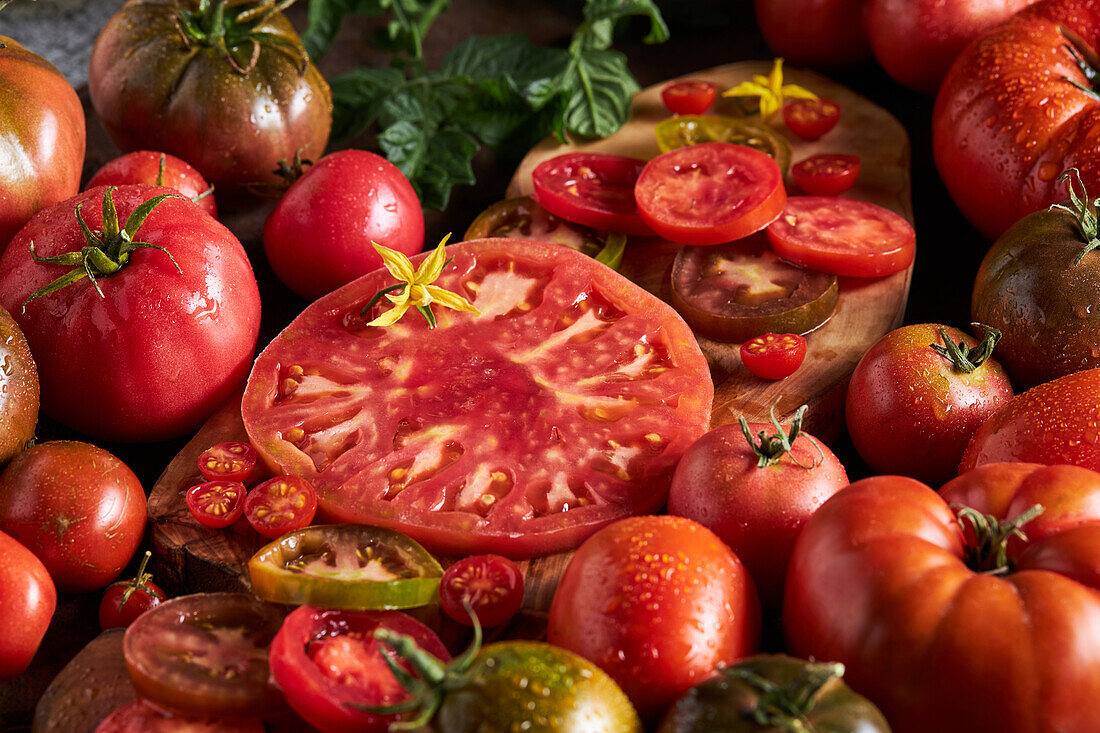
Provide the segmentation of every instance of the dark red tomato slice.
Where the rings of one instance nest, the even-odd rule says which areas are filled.
[[[282,623],[283,613],[278,608],[241,593],[200,593],[166,601],[140,616],[127,629],[123,642],[123,651],[131,682],[139,695],[160,706],[189,715],[218,717],[261,716],[283,712],[282,695],[269,682],[268,647]]]
[[[779,166],[771,156],[747,146],[717,142],[698,144],[675,149],[654,158],[648,162],[639,177],[635,190],[639,213],[655,233],[674,242],[691,245],[715,245],[743,238],[766,227],[783,211],[786,195]]]
[[[836,196],[849,190],[854,184],[860,172],[861,160],[858,155],[842,154],[816,154],[796,163],[791,171],[795,183],[808,194],[820,196]]]
[[[628,234],[649,235],[654,234],[639,216],[634,196],[635,185],[645,161],[624,156],[598,153],[567,153],[542,162],[533,170],[534,199],[547,211],[568,221],[601,230],[618,231]]]
[[[209,448],[199,455],[197,463],[201,474],[208,481],[215,481],[219,480],[246,483],[252,478],[259,455],[249,443],[238,441],[224,441]]]
[[[844,276],[873,277],[889,275],[906,269],[914,260],[916,245],[914,228],[901,216],[887,209],[868,202],[848,198],[807,196],[790,198],[782,215],[767,228],[767,235],[774,249],[782,258],[805,267]]]
[[[259,720],[219,718],[193,718],[163,710],[143,700],[137,700],[114,711],[97,726],[94,733],[263,733],[264,727]]]
[[[791,333],[781,334],[768,333],[752,339],[742,344],[740,348],[740,355],[743,363],[749,371],[760,378],[774,380],[786,378],[795,372],[805,359],[807,348],[806,339],[800,335]]]
[[[739,343],[768,332],[807,333],[829,318],[838,301],[838,282],[836,276],[797,267],[779,259],[761,232],[744,239],[722,245],[703,247],[683,247],[676,257],[671,270],[670,302],[689,323],[697,334],[728,343]]]
[[[215,480],[192,486],[186,493],[185,500],[190,513],[200,524],[213,529],[225,528],[235,523],[243,515],[247,490],[242,482]]]
[[[274,540],[289,532],[306,527],[311,523],[317,511],[318,497],[313,485],[307,480],[295,475],[283,475],[268,480],[255,487],[245,498],[244,511],[250,525],[265,538]]]
[[[451,619],[463,625],[472,626],[472,620],[466,609],[466,604],[477,617],[480,625],[490,627],[503,625],[515,615],[522,605],[524,593],[524,581],[522,573],[513,561],[499,555],[486,554],[463,558],[452,565],[444,572],[439,588],[439,598],[442,609]]]
[[[822,98],[816,99],[798,99],[784,105],[782,113],[785,124],[796,135],[805,140],[812,141],[818,139],[833,129],[839,120],[841,109],[838,103]]]
[[[491,552],[520,558],[573,548],[599,527],[624,516],[655,511],[664,503],[674,466],[685,449],[707,429],[713,392],[708,367],[691,331],[670,306],[583,254],[557,245],[517,239],[488,239],[454,244],[446,249],[451,261],[435,284],[468,297],[481,314],[437,308],[434,331],[414,312],[388,329],[366,326],[383,308],[360,312],[376,292],[395,281],[382,269],[311,304],[257,359],[243,401],[243,419],[251,440],[268,464],[308,479],[318,490],[322,518],[396,528],[436,553],[462,555]]]
[[[714,83],[698,80],[671,81],[661,89],[662,101],[672,114],[683,114],[700,115],[708,111],[714,103],[717,95],[717,87]]]
[[[408,671],[407,665],[377,643],[373,636],[375,629],[384,628],[413,638],[421,649],[445,661],[451,657],[438,638],[430,629],[411,617],[397,611],[338,611],[302,606],[290,614],[272,643],[270,659],[272,674],[293,709],[313,726],[325,733],[385,733],[396,716],[381,716],[357,709],[353,705],[383,706],[405,701],[409,696],[381,656],[385,653]]]

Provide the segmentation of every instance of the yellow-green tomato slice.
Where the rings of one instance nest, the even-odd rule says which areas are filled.
[[[382,528],[356,524],[311,526],[288,534],[262,548],[250,560],[249,569],[253,591],[258,597],[273,602],[291,605],[309,605],[332,609],[365,610],[403,609],[423,606],[434,601],[443,571],[437,560],[416,541],[399,532]]]
[[[776,160],[782,172],[786,174],[791,158],[790,144],[782,136],[767,128],[739,118],[716,115],[681,115],[668,118],[657,124],[655,131],[658,146],[662,153],[685,146],[709,142],[725,142],[748,146],[767,154]]]

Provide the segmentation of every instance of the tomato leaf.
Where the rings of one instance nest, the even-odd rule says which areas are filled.
[[[331,46],[346,15],[353,14],[370,17],[380,15],[384,12],[386,0],[310,0],[307,25],[300,38],[310,57],[316,60],[324,56]]]
[[[446,207],[452,187],[457,184],[473,184],[475,180],[471,162],[479,147],[471,136],[456,125],[450,124],[429,128],[407,120],[401,120],[387,127],[378,137],[381,150],[409,179],[425,207],[440,210]]]
[[[334,139],[345,140],[359,135],[372,125],[377,119],[380,105],[392,90],[402,87],[405,83],[405,76],[400,70],[390,67],[373,68],[361,67],[353,70],[332,80],[331,85],[334,106],[338,112],[334,117],[332,135]]]

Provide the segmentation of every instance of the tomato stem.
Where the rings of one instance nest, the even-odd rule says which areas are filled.
[[[784,432],[774,413],[778,400],[771,405],[770,414],[771,421],[777,433],[773,435],[768,436],[765,430],[760,430],[757,435],[759,443],[754,440],[744,416],[739,416],[739,424],[746,439],[758,459],[757,467],[765,468],[779,462],[783,455],[790,453],[794,441],[799,437],[807,437],[816,448],[823,461],[824,455],[816,441],[810,436],[801,432],[801,424],[808,405],[803,405],[795,412],[788,432]],[[815,468],[818,464],[816,461],[807,466],[790,454],[791,461],[797,465],[808,470]]]
[[[1088,193],[1077,168],[1070,168],[1061,174],[1058,181],[1067,181],[1070,197],[1071,205],[1055,204],[1049,207],[1050,211],[1059,210],[1064,211],[1074,218],[1081,238],[1086,245],[1077,255],[1071,265],[1076,266],[1088,253],[1100,246],[1100,236],[1098,236],[1098,223],[1095,209],[1100,203],[1100,197],[1090,203]]]
[[[152,588],[145,587],[152,578],[152,573],[145,573],[148,562],[151,558],[151,551],[146,550],[138,570],[136,577],[123,583],[126,589],[121,597],[119,604],[120,609],[126,603],[135,591],[142,589],[150,596],[163,601],[162,595]]]
[[[259,61],[261,50],[264,45],[288,55],[297,62],[301,74],[308,66],[308,55],[302,45],[259,29],[275,15],[289,8],[297,0],[261,0],[230,7],[227,0],[201,0],[195,12],[177,5],[175,18],[176,30],[187,49],[196,44],[214,48],[227,64],[239,75],[248,75]],[[248,46],[248,61],[241,64],[234,55],[240,48]]]
[[[808,664],[799,677],[786,686],[780,686],[748,669],[739,667],[730,668],[725,673],[740,680],[760,694],[751,712],[753,721],[762,726],[792,733],[807,733],[813,729],[806,716],[816,706],[818,694],[827,683],[844,675],[844,665],[839,663],[824,663],[820,664]]]
[[[945,328],[939,328],[938,333],[943,341],[943,345],[933,343],[928,346],[949,360],[955,371],[962,373],[970,373],[974,371],[990,358],[996,344],[1002,336],[1001,330],[974,321],[970,326],[982,329],[984,333],[981,341],[976,347],[968,348],[964,340],[960,340],[956,345],[947,334]]]
[[[1007,546],[1010,539],[1014,536],[1025,542],[1029,539],[1021,528],[1044,512],[1043,505],[1035,504],[1012,519],[1000,520],[989,514],[984,514],[970,506],[952,505],[960,529],[965,533],[968,522],[973,530],[975,541],[966,547],[966,561],[968,566],[978,572],[991,575],[1000,575],[1012,572],[1012,566],[1007,556]]]

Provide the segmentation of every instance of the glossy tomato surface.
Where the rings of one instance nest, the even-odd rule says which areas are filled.
[[[197,461],[199,471],[207,481],[226,481],[248,483],[252,477],[258,462],[258,453],[249,443],[240,441],[223,441],[203,451]]]
[[[743,145],[764,153],[773,158],[783,173],[787,172],[792,154],[790,144],[783,135],[758,119],[709,114],[705,115],[680,115],[667,118],[657,123],[655,131],[658,147],[662,153],[686,146],[709,142],[722,142]]]
[[[40,387],[37,368],[26,339],[16,322],[6,310],[0,307],[0,467],[21,450],[34,435],[40,403]]]
[[[371,243],[376,243],[408,255],[418,253],[424,246],[424,219],[419,200],[412,186],[397,167],[381,156],[364,150],[345,150],[322,157],[290,186],[264,224],[264,252],[278,278],[292,290],[310,301],[382,266],[382,259]]]
[[[90,189],[96,186],[138,184],[162,186],[171,188],[196,203],[212,216],[217,218],[217,209],[211,186],[193,166],[176,156],[154,151],[142,150],[125,154],[108,162],[95,172],[84,188]]]
[[[128,627],[138,616],[163,602],[167,597],[163,590],[152,580],[152,575],[146,572],[147,564],[151,557],[151,551],[146,551],[135,577],[131,579],[111,584],[104,593],[99,606],[99,616],[100,626],[103,630]]]
[[[230,40],[232,63],[215,47],[217,5],[196,0],[130,0],[104,25],[93,48],[89,68],[89,91],[95,111],[117,145],[125,151],[146,149],[168,152],[187,161],[221,192],[239,194],[241,190],[277,186],[284,181],[274,173],[280,160],[299,157],[316,160],[325,148],[331,126],[331,93],[316,67],[309,61],[289,20],[281,12],[263,13],[250,38],[240,36],[246,29],[232,20],[248,7],[231,4],[225,14],[231,23]],[[208,34],[206,41],[192,36],[180,18],[189,20]]]
[[[782,110],[782,117],[789,130],[802,139],[810,141],[815,141],[832,130],[840,120],[841,108],[835,101],[821,98],[815,99],[796,99],[785,104]]]
[[[774,52],[794,65],[823,66],[851,66],[871,58],[871,49],[864,25],[865,0],[755,0],[756,19],[767,43]]]
[[[458,560],[444,572],[439,588],[439,599],[442,610],[455,622],[470,626],[473,622],[470,613],[474,614],[481,625],[490,627],[504,625],[521,608],[524,594],[524,584],[523,575],[516,564],[507,558],[497,555],[475,555]]]
[[[1059,730],[1085,733],[1100,728],[1100,711],[1088,702],[1100,695],[1100,665],[1093,642],[1100,632],[1100,583],[1095,570],[1100,559],[1100,474],[1076,467],[1002,464],[981,467],[948,483],[939,494],[913,479],[882,475],[860,481],[834,495],[809,519],[797,541],[789,568],[783,618],[789,649],[795,654],[844,663],[847,682],[878,705],[896,733],[960,733],[983,730],[1023,733]],[[1028,541],[1012,538],[1003,564],[993,561],[976,547],[969,520],[965,536],[950,505],[962,503],[999,520],[1015,518],[1036,504],[1045,510],[1022,527]]]
[[[40,558],[61,591],[75,593],[100,590],[114,580],[129,562],[141,541],[146,521],[146,497],[140,481],[126,465],[106,450],[87,443],[72,441],[51,441],[37,445],[17,455],[0,475],[0,529],[17,539]]]
[[[542,162],[532,172],[535,199],[544,209],[570,222],[603,230],[619,231],[628,234],[649,235],[653,232],[640,216],[634,197],[635,186],[645,161],[625,156],[600,153],[567,153]]]
[[[791,172],[796,183],[802,190],[811,195],[826,196],[835,196],[844,193],[854,185],[861,169],[861,159],[855,155],[830,153],[813,155],[796,163]]]
[[[683,692],[712,673],[715,667],[753,653],[759,641],[760,606],[751,578],[735,554],[715,534],[702,525],[682,517],[650,516],[624,519],[599,531],[583,544],[569,562],[551,604],[547,641],[579,654],[603,669],[623,688],[643,719],[655,719]]]
[[[185,499],[189,512],[202,525],[216,530],[231,526],[243,515],[247,490],[244,484],[238,481],[222,480],[211,480],[193,486],[186,491]]]
[[[0,680],[12,679],[22,673],[31,662],[48,628],[56,606],[57,592],[48,572],[40,560],[29,550],[9,535],[0,531],[0,587],[4,588],[0,596],[0,619],[4,632],[0,637]]]
[[[137,700],[114,711],[98,725],[93,733],[263,733],[264,728],[261,722],[257,720],[211,718],[193,718],[163,710],[143,700]]]
[[[85,120],[82,105],[76,93],[55,66],[10,38],[0,35],[0,130],[4,131],[4,152],[0,173],[0,255],[5,246],[37,211],[76,194],[79,188],[85,150]]]
[[[169,197],[156,206],[137,232],[137,239],[166,248],[172,257],[155,249],[138,249],[115,275],[97,277],[103,298],[86,278],[22,305],[35,291],[67,273],[72,267],[34,262],[29,248],[32,241],[39,258],[82,250],[85,244],[76,215],[77,206],[90,229],[101,230],[105,188],[95,188],[40,212],[13,241],[0,259],[0,306],[8,309],[21,327],[38,362],[44,412],[64,424],[92,437],[124,441],[157,441],[181,436],[196,427],[243,381],[252,360],[259,327],[260,304],[257,286],[246,253],[234,235],[191,201]],[[112,197],[121,224],[140,204],[159,195],[173,193],[170,189],[136,185],[116,188]]]
[[[713,392],[706,363],[689,329],[671,308],[593,259],[565,247],[515,239],[488,239],[450,245],[446,256],[454,258],[435,284],[468,297],[481,314],[437,308],[434,330],[414,311],[388,329],[365,325],[383,310],[381,305],[360,313],[375,293],[395,281],[384,269],[354,282],[308,307],[258,358],[244,396],[243,417],[250,439],[268,463],[310,480],[318,491],[321,518],[390,527],[406,533],[434,552],[458,555],[491,552],[518,558],[572,548],[601,526],[624,516],[657,510],[664,502],[673,467],[685,448],[706,430]]]
[[[268,539],[276,539],[286,533],[309,526],[317,510],[317,494],[313,486],[306,480],[298,476],[277,476],[253,488],[245,498],[244,513],[249,523],[259,534]]]
[[[667,109],[674,114],[683,114],[700,115],[708,111],[714,103],[717,95],[717,88],[714,83],[700,80],[683,80],[668,83],[661,89],[661,98]]]
[[[807,340],[799,334],[785,333],[766,333],[742,343],[739,349],[739,355],[743,364],[752,374],[763,379],[774,380],[783,379],[793,374],[801,365],[805,358],[807,350]]]

